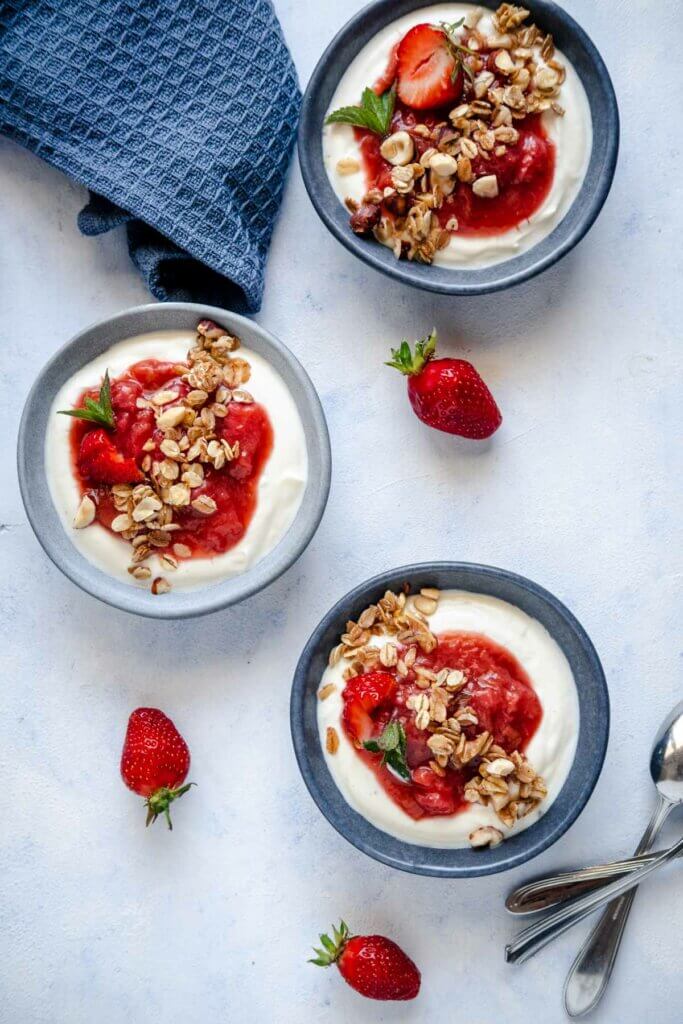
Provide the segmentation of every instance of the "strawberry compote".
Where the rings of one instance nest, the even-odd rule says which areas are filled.
[[[473,710],[477,720],[476,731],[488,730],[495,743],[509,753],[525,750],[542,720],[542,707],[530,679],[515,657],[506,649],[481,634],[456,632],[439,634],[437,646],[431,654],[420,654],[404,677],[394,668],[350,678],[343,693],[342,727],[354,746],[358,757],[370,768],[388,796],[414,820],[426,817],[455,815],[468,806],[464,798],[464,786],[478,771],[478,758],[458,770],[450,766],[434,771],[434,755],[427,744],[431,732],[417,727],[415,713],[407,706],[411,697],[426,692],[417,685],[416,666],[422,666],[437,673],[444,668],[461,670],[465,680],[449,710],[449,715],[457,715],[458,708]],[[382,754],[365,749],[364,743],[376,743],[391,721],[401,722],[406,738],[405,757],[409,778],[402,779],[382,762]],[[465,736],[474,735],[474,727],[463,724]]]
[[[514,228],[531,217],[546,199],[552,185],[555,167],[555,145],[546,135],[540,115],[532,114],[514,123],[520,138],[515,144],[507,146],[504,153],[479,155],[471,161],[473,175],[477,178],[487,175],[496,175],[499,193],[494,198],[482,198],[476,195],[469,184],[457,182],[451,195],[446,197],[437,212],[441,227],[458,222],[453,232],[462,235],[495,235]],[[444,137],[450,130],[447,126],[448,110],[413,111],[397,100],[392,121],[391,132],[406,131],[414,141],[416,161],[428,149],[434,147],[434,141],[415,131],[417,126],[423,125]],[[382,139],[371,132],[356,127],[355,132],[363,162],[367,189],[392,187],[392,165],[381,156],[380,149]]]
[[[70,428],[71,460],[73,472],[83,494],[87,493],[95,499],[97,521],[109,530],[118,513],[113,500],[112,485],[141,483],[149,466],[166,458],[160,447],[165,435],[156,425],[155,411],[150,399],[161,391],[173,392],[178,398],[167,398],[167,405],[185,397],[192,389],[181,377],[190,366],[151,359],[135,363],[111,382],[111,398],[115,419],[115,429],[106,431],[86,421],[75,419]],[[211,515],[200,514],[191,504],[174,509],[174,522],[180,527],[173,532],[174,553],[187,549],[186,557],[211,557],[225,552],[236,545],[244,535],[256,508],[259,478],[272,448],[273,432],[266,410],[257,403],[230,402],[224,417],[215,419],[215,435],[218,440],[224,439],[232,446],[239,441],[239,456],[217,469],[209,463],[203,466],[203,482],[191,490],[191,502],[205,495],[215,501],[216,509]],[[88,390],[82,394],[77,406],[82,406],[86,397],[97,400],[98,390]]]

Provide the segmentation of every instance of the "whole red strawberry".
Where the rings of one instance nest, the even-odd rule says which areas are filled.
[[[185,793],[193,783],[183,785],[190,766],[190,755],[189,748],[171,720],[160,710],[153,708],[138,708],[130,715],[121,758],[121,775],[126,786],[146,800],[148,826],[163,812],[170,830],[172,826],[169,810],[170,804]]]
[[[437,333],[433,330],[429,337],[416,343],[414,355],[407,341],[403,341],[399,349],[392,351],[392,359],[386,364],[397,369],[408,377],[408,396],[414,411],[420,420],[435,429],[473,439],[484,439],[490,437],[502,423],[501,413],[489,389],[473,365],[465,360],[452,358],[434,359]]]
[[[319,937],[323,948],[315,948],[316,957],[308,961],[319,966],[327,967],[335,963],[346,982],[364,997],[379,1000],[411,1000],[419,994],[421,975],[417,967],[395,942],[381,935],[351,936],[347,926],[342,920],[338,929],[333,927],[333,939],[324,934]]]

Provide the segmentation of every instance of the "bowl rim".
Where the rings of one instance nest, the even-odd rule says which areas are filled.
[[[86,592],[114,608],[153,619],[183,619],[208,614],[236,604],[270,585],[300,557],[316,532],[325,510],[331,482],[331,451],[327,424],[318,393],[301,363],[283,342],[253,320],[209,304],[185,302],[169,302],[138,305],[93,322],[76,333],[41,367],[26,398],[17,437],[17,470],[22,501],[32,530],[47,556],[70,580]],[[49,409],[60,386],[81,367],[118,342],[138,334],[184,327],[181,318],[212,318],[249,341],[244,343],[264,356],[281,376],[297,406],[305,432],[309,471],[302,502],[291,525],[275,547],[245,572],[201,587],[172,591],[160,599],[141,589],[115,579],[88,561],[69,538],[51,496],[44,463],[45,433]],[[50,401],[42,399],[47,387]]]
[[[552,593],[526,577],[498,567],[477,563],[446,561],[428,561],[388,569],[355,586],[326,612],[307,641],[295,670],[290,701],[290,727],[296,760],[308,792],[329,824],[352,846],[385,865],[413,874],[449,878],[468,878],[498,873],[526,863],[553,845],[574,823],[585,807],[598,781],[604,764],[610,728],[610,701],[605,675],[597,652],[587,633],[570,610]],[[319,678],[312,688],[309,682],[311,663],[331,625],[341,617],[348,618],[355,605],[361,606],[399,579],[411,580],[438,572],[455,573],[462,577],[453,587],[486,594],[488,585],[502,582],[539,600],[558,616],[576,640],[588,665],[599,712],[585,726],[580,712],[577,751],[562,789],[545,814],[535,823],[492,850],[478,851],[463,864],[447,865],[438,861],[449,854],[457,858],[474,852],[465,848],[447,849],[421,846],[397,839],[373,825],[347,804],[327,768],[316,728],[313,740],[317,749],[310,750],[305,727],[305,704],[316,699]],[[533,831],[550,816],[573,776],[583,769],[584,773],[577,797],[563,816],[545,835],[534,842]],[[578,759],[582,728],[593,728],[596,750],[589,770]],[[319,776],[321,768],[326,782],[331,782],[332,802],[323,791]],[[525,848],[518,851],[510,850],[510,843],[524,837]],[[382,849],[387,844],[400,851],[400,856]],[[355,826],[359,825],[371,838],[366,840]]]
[[[357,237],[348,229],[348,216],[327,177],[322,154],[322,126],[315,106],[321,86],[332,78],[335,89],[341,76],[333,73],[337,52],[351,41],[359,41],[351,58],[355,57],[365,43],[364,29],[379,18],[382,28],[408,11],[434,5],[440,0],[373,0],[345,23],[325,49],[314,69],[303,96],[297,136],[298,157],[305,188],[318,215],[328,229],[343,246],[370,267],[409,286],[440,294],[465,296],[494,293],[530,279],[555,264],[582,240],[596,220],[611,190],[619,149],[620,125],[617,101],[610,75],[597,47],[576,20],[553,0],[531,0],[528,5],[535,20],[551,17],[562,23],[564,29],[582,48],[595,70],[610,127],[604,135],[605,152],[596,184],[589,179],[589,168],[574,200],[552,232],[523,253],[495,264],[468,270],[426,266],[396,260],[387,248]],[[582,213],[568,230],[561,230],[581,197],[585,197],[581,205]],[[543,256],[533,254],[556,235],[556,242]],[[479,0],[479,6],[496,9],[498,0]],[[591,92],[585,78],[579,74],[590,101]],[[591,146],[591,159],[595,151],[596,137],[594,131]]]

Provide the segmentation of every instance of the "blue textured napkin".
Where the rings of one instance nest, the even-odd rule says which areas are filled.
[[[261,302],[265,258],[279,207],[296,127],[300,97],[295,71],[269,0],[0,0],[0,130],[91,190],[91,200],[79,216],[79,229],[91,236],[126,222],[131,256],[157,298],[205,301],[245,311],[257,311]]]

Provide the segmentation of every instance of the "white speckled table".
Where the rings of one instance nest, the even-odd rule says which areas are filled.
[[[646,764],[652,733],[681,693],[676,654],[680,620],[680,401],[681,247],[680,143],[665,104],[652,103],[653,70],[667,60],[680,13],[674,0],[661,0],[655,24],[651,4],[569,0],[567,5],[595,39],[613,75],[622,111],[622,151],[614,187],[599,221],[575,252],[541,278],[505,294],[460,302],[415,292],[369,271],[341,248],[316,219],[294,165],[269,264],[266,301],[258,318],[302,358],[319,390],[328,416],[334,452],[333,483],[326,517],[305,556],[273,588],[235,609],[192,623],[152,623],[107,608],[74,588],[44,557],[25,520],[14,473],[14,441],[22,403],[35,374],[58,345],[91,320],[148,300],[119,233],[86,240],[74,226],[85,193],[15,145],[0,143],[1,430],[4,437],[0,519],[2,570],[1,863],[0,1018],[5,1024],[184,1023],[414,1022],[447,1019],[468,1024],[561,1022],[561,983],[586,926],[581,926],[521,969],[505,966],[501,950],[515,928],[501,906],[506,890],[533,872],[630,853],[654,804]],[[599,649],[611,688],[614,726],[603,775],[585,812],[564,839],[524,871],[463,883],[403,876],[366,859],[330,830],[303,788],[290,746],[288,691],[298,652],[322,611],[361,578],[402,561],[433,557],[484,561],[524,573],[558,594],[580,618]],[[681,869],[675,865],[650,882],[638,898],[610,991],[595,1018],[613,1024],[680,1022],[683,981],[678,933],[683,912]],[[506,419],[493,443],[479,447],[428,431],[409,413],[401,380],[381,365],[389,344],[425,332],[434,322],[449,350],[472,357],[494,390]],[[195,790],[176,807],[176,830],[143,829],[143,807],[119,782],[118,760],[127,714],[138,704],[160,705],[177,721],[192,747]],[[403,944],[423,968],[423,993],[415,1004],[366,1004],[337,978],[304,963],[315,934],[342,914],[355,929],[388,932]],[[356,0],[323,0],[305,15],[293,0],[276,4],[304,84],[324,44],[358,6]],[[683,820],[679,814],[664,833],[671,840]]]

